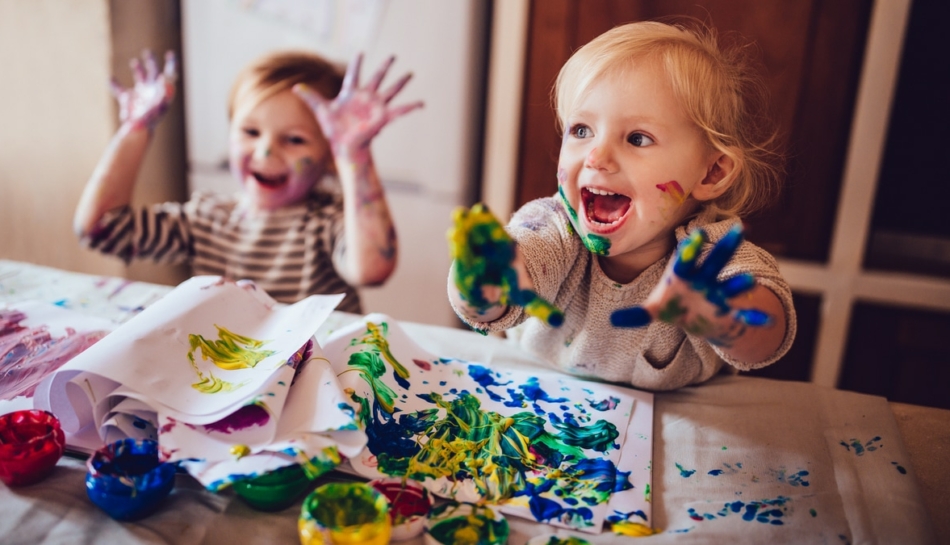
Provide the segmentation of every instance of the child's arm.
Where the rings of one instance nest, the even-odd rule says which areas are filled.
[[[484,205],[476,204],[469,210],[462,208],[456,210],[453,217],[455,225],[448,233],[450,251],[453,261],[449,276],[449,295],[455,308],[472,321],[486,323],[496,320],[506,312],[509,304],[523,306],[528,314],[540,318],[555,328],[563,324],[563,313],[532,290],[533,286],[516,245],[498,221]]]
[[[100,159],[81,196],[74,217],[74,229],[81,238],[91,233],[102,216],[108,211],[130,203],[136,178],[154,129],[173,100],[177,76],[175,54],[171,51],[166,52],[164,69],[160,73],[154,57],[148,50],[142,53],[142,62],[135,58],[130,62],[134,80],[133,88],[123,88],[113,79],[111,89],[119,104],[120,126]]]
[[[705,338],[733,359],[751,363],[758,363],[771,357],[782,344],[786,332],[785,313],[779,298],[770,290],[757,284],[750,274],[742,274],[721,282],[717,280],[717,276],[730,259],[742,240],[741,225],[736,224],[714,247],[701,265],[696,262],[706,234],[701,230],[696,230],[679,246],[676,256],[643,306],[618,310],[613,313],[611,319],[613,325],[620,327],[640,327],[655,319],[679,326],[688,333]]]
[[[380,92],[379,87],[395,57],[390,57],[364,88],[359,86],[359,77],[362,55],[358,55],[348,67],[340,93],[332,102],[301,84],[293,89],[313,110],[324,134],[330,143],[343,192],[345,230],[343,244],[334,250],[340,275],[353,286],[381,284],[390,276],[396,265],[397,239],[383,188],[374,165],[369,144],[383,127],[395,119],[423,106],[422,101],[392,108],[388,104],[410,79],[411,74],[406,74],[387,90]]]

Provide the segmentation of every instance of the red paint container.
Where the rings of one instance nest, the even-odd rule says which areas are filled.
[[[50,412],[39,410],[20,410],[0,416],[0,479],[9,486],[22,486],[37,482],[50,474],[65,450],[65,437],[58,419]]]
[[[424,523],[432,507],[432,499],[428,491],[417,481],[411,479],[393,478],[383,478],[371,481],[370,485],[382,493],[386,498],[390,505],[389,511],[393,526],[392,533],[392,540],[406,540],[420,535],[424,529]]]

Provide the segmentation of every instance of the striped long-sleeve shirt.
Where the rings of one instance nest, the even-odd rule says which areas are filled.
[[[303,202],[273,211],[253,212],[242,205],[237,195],[224,195],[198,191],[185,203],[168,202],[137,208],[126,206],[109,211],[81,242],[86,246],[102,253],[119,257],[127,263],[134,259],[148,258],[161,263],[190,263],[193,275],[217,275],[233,280],[250,279],[279,302],[293,303],[312,294],[346,293],[346,297],[337,310],[361,313],[358,293],[339,276],[333,262],[333,247],[342,241],[344,223],[341,197],[330,193],[313,193]]]

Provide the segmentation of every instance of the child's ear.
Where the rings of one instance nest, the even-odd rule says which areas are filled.
[[[724,193],[729,187],[735,179],[738,172],[736,161],[732,156],[725,153],[718,153],[718,155],[714,155],[713,160],[708,169],[706,177],[691,191],[691,196],[700,201],[705,201],[715,199]]]

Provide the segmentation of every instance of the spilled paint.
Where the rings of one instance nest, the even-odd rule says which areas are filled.
[[[28,318],[24,313],[14,309],[0,310],[0,400],[23,396],[32,397],[36,386],[47,376],[105,336],[108,331],[88,331],[80,333],[71,328],[65,328],[65,335],[57,337],[50,334],[48,326],[44,325],[29,327],[20,324]]]
[[[686,511],[692,520],[700,522],[714,520],[737,514],[741,516],[742,520],[749,522],[757,522],[774,525],[784,525],[783,519],[788,514],[790,498],[780,496],[774,499],[746,502],[740,501],[726,502],[720,510],[714,513],[700,513],[694,508],[690,508]]]
[[[675,466],[678,470],[682,478],[687,478],[693,475],[696,471],[695,469],[689,470],[684,469],[682,465],[676,462]]]
[[[867,452],[872,452],[884,447],[884,445],[880,443],[882,439],[880,436],[876,436],[863,443],[859,439],[853,438],[847,442],[843,440],[839,443],[847,450],[854,453],[857,456],[862,456]]]
[[[259,402],[255,402],[244,406],[220,420],[203,426],[205,430],[215,432],[228,434],[255,426],[265,426],[270,419],[270,414],[265,405]]]
[[[902,474],[907,474],[907,470],[897,462],[891,462],[892,465],[894,465],[897,471]]]

